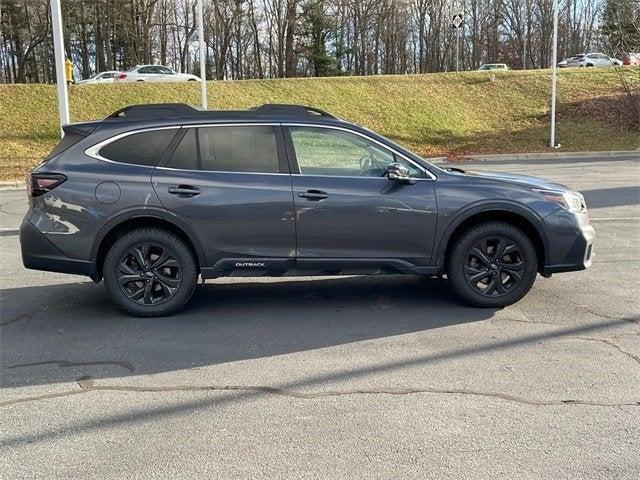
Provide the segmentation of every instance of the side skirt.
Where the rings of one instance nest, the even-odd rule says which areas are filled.
[[[311,276],[356,275],[400,274],[439,275],[442,271],[441,267],[416,265],[410,262],[399,259],[371,258],[329,258],[307,259],[281,258],[254,258],[233,258],[221,259],[212,267],[201,267],[202,276],[206,279],[225,277],[257,277],[261,276],[274,277]]]

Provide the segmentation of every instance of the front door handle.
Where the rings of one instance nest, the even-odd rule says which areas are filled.
[[[171,194],[181,197],[190,197],[198,195],[200,192],[200,188],[188,185],[180,185],[176,187],[169,187],[168,192]]]
[[[315,201],[324,199],[328,198],[329,195],[325,192],[320,190],[309,190],[307,191],[298,193],[298,197],[305,198],[311,201]]]

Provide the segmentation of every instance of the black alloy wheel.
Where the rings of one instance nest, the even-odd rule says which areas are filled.
[[[180,286],[182,274],[181,268],[174,253],[165,246],[153,243],[142,243],[128,250],[119,263],[117,273],[118,284],[127,298],[143,305],[156,305],[164,302],[171,298]]]
[[[474,306],[497,308],[513,304],[526,295],[533,285],[537,274],[538,266],[537,252],[532,241],[522,230],[511,224],[499,221],[490,221],[475,225],[464,232],[455,240],[447,260],[447,277],[455,292],[468,303]]]
[[[156,227],[143,227],[129,232],[118,238],[109,248],[103,264],[103,274],[107,293],[120,308],[130,314],[142,317],[155,317],[169,315],[181,309],[189,301],[196,289],[199,272],[195,254],[184,239],[172,232]]]
[[[482,295],[492,297],[505,295],[512,291],[520,284],[525,266],[521,248],[512,240],[502,236],[489,236],[475,243],[468,253],[464,267],[464,275],[470,287]]]

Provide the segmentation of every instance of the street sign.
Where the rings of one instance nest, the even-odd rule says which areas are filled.
[[[462,26],[463,22],[463,17],[462,13],[458,13],[453,15],[451,23],[451,27],[454,28],[458,29]]]

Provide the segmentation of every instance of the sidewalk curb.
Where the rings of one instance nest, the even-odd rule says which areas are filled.
[[[592,159],[616,157],[624,158],[631,157],[636,157],[640,158],[640,149],[636,150],[610,151],[574,152],[553,152],[531,153],[507,154],[480,154],[464,155],[459,159],[463,161],[467,159],[481,161],[490,160],[516,160],[539,159],[570,158]]]
[[[2,181],[4,182],[0,182],[0,191],[21,190],[25,190],[26,186],[23,181]]]

